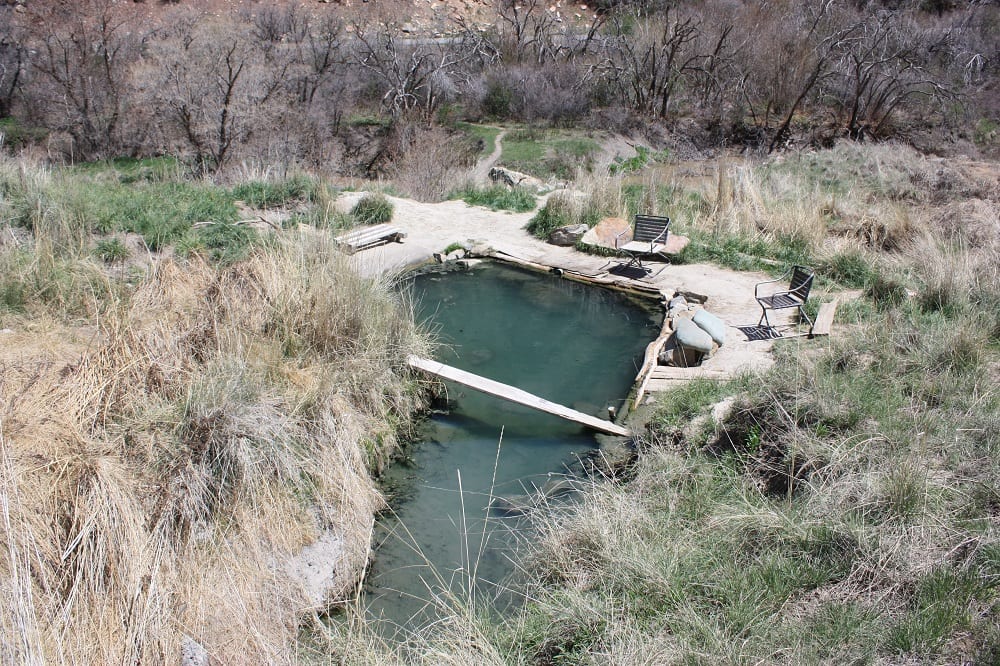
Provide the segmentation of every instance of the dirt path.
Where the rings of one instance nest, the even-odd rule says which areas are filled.
[[[478,162],[472,171],[472,178],[473,182],[482,182],[487,181],[489,172],[499,159],[502,153],[502,138],[507,134],[507,129],[501,129],[494,140],[494,150],[487,156]]]
[[[406,240],[359,252],[351,257],[359,271],[366,275],[400,272],[407,268],[430,260],[452,243],[482,243],[506,254],[520,259],[590,275],[606,275],[609,259],[582,253],[570,247],[556,247],[537,239],[523,229],[534,213],[517,213],[497,212],[456,201],[429,204],[390,196],[395,208],[393,223],[407,233]],[[771,352],[773,341],[767,340],[750,342],[737,327],[756,324],[761,312],[753,297],[754,284],[770,278],[762,273],[738,272],[708,264],[668,265],[645,283],[654,285],[668,298],[677,290],[694,292],[709,297],[705,307],[727,323],[726,342],[702,367],[730,372],[745,368],[762,371],[773,363]],[[347,211],[365,193],[348,191],[338,201],[338,206]],[[617,281],[628,282],[626,277]]]

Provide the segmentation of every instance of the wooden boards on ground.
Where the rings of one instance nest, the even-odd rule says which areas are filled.
[[[810,332],[810,337],[821,335],[830,335],[832,325],[836,309],[839,303],[839,297],[834,299],[830,302],[821,304],[814,324]]]
[[[639,384],[633,404],[633,408],[637,408],[641,403],[642,398],[645,396],[650,379],[657,366],[659,353],[672,333],[669,324],[669,318],[665,318],[663,331],[661,332],[660,336],[647,346],[644,357],[644,361],[638,376],[638,380]]]
[[[476,390],[567,419],[603,433],[625,437],[630,437],[631,433],[628,429],[611,422],[572,409],[544,399],[520,389],[433,360],[411,355],[406,359],[409,366],[458,383]]]
[[[395,241],[400,241],[407,236],[401,229],[389,224],[379,224],[353,230],[338,236],[334,240],[349,254],[353,254],[358,251],[371,247]]]

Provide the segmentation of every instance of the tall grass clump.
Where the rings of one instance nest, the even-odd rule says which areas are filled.
[[[557,227],[582,223],[592,227],[606,217],[624,217],[626,209],[622,192],[621,179],[616,177],[594,177],[581,175],[577,180],[577,189],[557,191],[548,198],[545,204],[528,223],[526,230],[540,238],[546,238]]]
[[[232,188],[233,197],[244,202],[248,205],[255,208],[273,208],[303,202],[311,202],[318,188],[317,183],[312,179],[304,175],[297,175],[279,181],[251,180],[238,184]]]
[[[368,225],[386,223],[392,219],[394,204],[382,193],[367,193],[353,207],[350,212],[355,221],[359,225]]]
[[[522,213],[532,210],[536,204],[536,197],[532,192],[519,187],[509,188],[502,185],[496,185],[485,188],[470,186],[453,192],[449,195],[449,199],[461,199],[471,206],[480,206],[495,210],[505,210]]]
[[[183,642],[195,641],[218,661],[293,662],[300,619],[351,590],[367,559],[373,516],[381,501],[370,474],[385,464],[423,398],[404,363],[407,353],[426,353],[424,337],[415,329],[408,307],[383,282],[364,280],[349,270],[333,247],[312,237],[287,241],[222,268],[195,257],[186,262],[165,261],[134,293],[107,304],[97,344],[64,364],[39,366],[5,358],[4,401],[0,418],[5,548],[0,553],[0,597],[13,613],[3,613],[4,636],[17,637],[11,658],[104,663],[123,661],[177,662]],[[296,572],[293,557],[311,544],[327,544],[337,576],[316,588]]]

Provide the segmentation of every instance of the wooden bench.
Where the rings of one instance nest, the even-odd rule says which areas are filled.
[[[402,230],[392,224],[380,224],[372,226],[358,228],[336,237],[334,241],[348,254],[353,254],[359,251],[391,242],[400,242],[407,236]]]
[[[615,248],[629,257],[629,261],[621,268],[635,267],[646,274],[650,270],[643,266],[641,260],[643,256],[660,254],[666,249],[669,232],[670,219],[663,216],[636,214],[634,221],[634,230],[631,241],[621,244],[621,237],[628,233],[628,229],[615,237]]]

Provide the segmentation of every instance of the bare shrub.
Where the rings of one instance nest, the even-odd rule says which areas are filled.
[[[582,118],[591,108],[591,82],[583,76],[579,66],[571,62],[559,62],[540,67],[522,65],[493,69],[486,78],[487,93],[483,100],[482,111],[488,115],[496,115],[530,121],[568,122]]]
[[[398,124],[382,150],[391,152],[386,155],[387,165],[385,173],[399,190],[408,196],[420,201],[441,201],[462,182],[469,169],[475,164],[476,148],[468,138],[440,128],[429,128],[414,124]]]
[[[135,11],[129,5],[106,0],[87,0],[83,2],[33,7],[31,19],[34,55],[30,61],[34,83],[29,89],[31,111],[44,125],[73,137],[71,158],[90,159],[114,156],[131,147],[129,138],[121,132],[131,108],[129,69],[138,59],[142,33]]]

